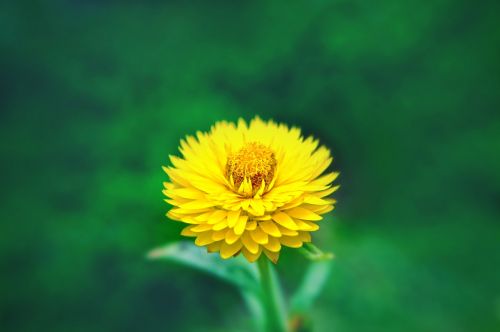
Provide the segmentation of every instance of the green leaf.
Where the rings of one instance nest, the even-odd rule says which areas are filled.
[[[308,259],[313,261],[317,261],[330,260],[334,258],[334,254],[332,253],[326,253],[311,243],[305,243],[304,246],[299,249],[300,252]]]
[[[260,295],[260,278],[258,270],[255,264],[250,263],[240,256],[227,260],[222,260],[219,255],[207,253],[205,249],[200,248],[189,241],[180,241],[150,250],[146,257],[153,260],[161,259],[178,263],[182,265],[202,271],[216,277],[237,287],[241,294],[243,299],[254,319],[256,331],[264,331],[264,323],[267,319]]]
[[[311,263],[308,269],[301,285],[292,298],[290,309],[295,314],[302,314],[308,312],[316,299],[320,294],[329,276],[331,268],[331,260],[322,260]]]
[[[203,271],[224,281],[239,287],[243,290],[250,290],[258,293],[259,285],[259,277],[257,269],[255,265],[250,263],[244,258],[240,256],[227,260],[222,260],[219,255],[206,253],[206,250],[199,247],[189,241],[179,241],[151,250],[147,255],[148,258],[153,260],[162,259],[178,263],[198,270]]]

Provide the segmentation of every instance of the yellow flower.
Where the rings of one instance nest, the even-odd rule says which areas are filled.
[[[169,198],[165,200],[174,207],[167,213],[168,218],[189,224],[181,231],[183,236],[196,237],[195,245],[206,246],[209,252],[219,252],[222,258],[227,259],[242,253],[252,263],[263,253],[276,264],[282,246],[298,248],[311,240],[310,232],[318,230],[322,215],[332,210],[335,200],[327,197],[339,187],[331,184],[339,174],[334,172],[323,174],[332,161],[329,150],[312,137],[303,138],[300,129],[271,121],[265,122],[256,116],[249,125],[241,118],[237,124],[223,121],[215,124],[208,133],[197,132],[196,137],[188,136],[180,142],[180,151],[183,157],[170,156],[172,167],[163,167],[171,182],[165,182],[163,193]]]

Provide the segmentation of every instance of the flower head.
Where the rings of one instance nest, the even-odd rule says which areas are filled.
[[[266,122],[257,117],[248,124],[241,118],[237,124],[223,121],[216,123],[208,133],[197,132],[196,137],[188,136],[180,142],[180,151],[183,157],[169,156],[173,166],[164,168],[171,181],[164,183],[164,192],[173,208],[166,214],[169,218],[188,224],[180,234],[196,238],[195,245],[206,246],[209,252],[219,252],[221,257],[227,259],[241,253],[252,263],[263,253],[276,263],[282,246],[297,248],[312,240],[310,233],[319,229],[318,223],[324,214],[334,209],[335,200],[327,197],[339,187],[331,184],[339,174],[334,172],[323,174],[332,161],[329,150],[312,137],[304,138],[299,129],[270,121]]]

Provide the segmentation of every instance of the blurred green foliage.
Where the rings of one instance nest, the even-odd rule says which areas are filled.
[[[187,268],[146,261],[143,256],[150,248],[179,238],[181,226],[164,218],[167,206],[162,200],[161,184],[166,178],[160,168],[177,149],[178,140],[186,134],[208,129],[214,121],[260,116],[300,126],[306,135],[314,134],[332,149],[335,159],[333,168],[341,171],[338,207],[314,238],[321,247],[336,254],[335,266],[311,318],[317,331],[495,331],[500,327],[500,260],[498,248],[500,233],[500,29],[498,25],[499,1],[429,1],[225,1],[158,1],[53,1],[9,1],[0,3],[0,147],[1,155],[0,327],[1,331],[250,331],[251,319],[235,289]],[[283,253],[278,269],[288,292],[298,285],[306,261],[292,249]]]

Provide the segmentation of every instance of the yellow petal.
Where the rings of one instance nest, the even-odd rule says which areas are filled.
[[[241,250],[242,246],[242,242],[240,241],[236,241],[235,243],[231,244],[227,244],[226,242],[222,242],[221,245],[220,250],[220,254],[221,258],[226,259],[233,257],[233,256]]]
[[[282,236],[279,240],[282,245],[289,247],[296,248],[300,248],[302,245],[302,241],[297,237]]]
[[[262,252],[262,250],[260,246],[259,246],[256,254],[251,253],[249,250],[244,247],[242,247],[242,252],[243,254],[249,262],[255,262],[260,256]]]
[[[316,205],[328,205],[329,203],[329,202],[321,198],[314,195],[306,195],[306,196],[304,199],[304,203]]]
[[[281,207],[282,210],[289,209],[296,207],[300,205],[304,202],[304,197],[300,196],[299,196]]]
[[[211,224],[215,224],[219,222],[226,217],[227,214],[226,211],[220,210],[215,210],[208,218],[207,223]]]
[[[290,210],[287,210],[287,214],[292,217],[304,220],[312,220],[316,221],[322,219],[322,217],[311,211],[307,209],[301,207],[297,207]]]
[[[168,199],[164,199],[165,202],[173,206],[179,207],[182,204],[187,202],[180,200],[178,200]],[[168,196],[166,193],[165,189],[163,192],[163,193]]]
[[[241,235],[239,234],[235,234],[233,229],[228,229],[225,235],[225,242],[228,244],[232,244],[239,240],[239,239]]]
[[[256,198],[260,198],[263,193],[265,189],[265,180],[262,180],[261,185],[256,193],[254,197]]]
[[[256,254],[258,253],[259,246],[251,237],[248,233],[249,232],[246,232],[242,235],[241,240],[243,244],[251,253]]]
[[[251,219],[258,221],[271,220],[271,218],[272,220],[271,215],[267,215],[267,214],[262,216],[256,217],[255,216]]]
[[[257,227],[257,222],[253,220],[248,220],[246,226],[246,230],[250,230],[248,231],[255,230]]]
[[[274,252],[279,252],[281,248],[281,246],[280,242],[277,238],[271,237],[268,238],[268,243],[263,245],[267,250]]]
[[[268,234],[263,231],[262,230],[260,227],[257,227],[256,229],[250,232],[250,234],[252,238],[256,243],[261,244],[267,244],[268,242]]]
[[[273,221],[263,221],[259,223],[260,228],[266,233],[275,237],[279,237],[282,235],[281,234],[278,228]]]
[[[181,204],[180,208],[188,210],[198,209],[202,209],[212,207],[215,205],[213,204],[215,203],[204,200],[194,200],[196,201],[191,201],[187,203]]]
[[[191,225],[186,227],[181,231],[181,235],[189,237],[196,237],[198,234],[191,231],[191,228],[196,227],[196,226]]]
[[[192,188],[177,188],[179,189],[174,189],[170,190],[171,193],[177,196],[179,196],[183,198],[192,199],[203,199],[205,195],[201,192]]]
[[[229,211],[227,214],[228,223],[228,227],[232,228],[235,226],[239,219],[240,210],[235,210],[237,211]]]
[[[224,229],[219,231],[214,231],[212,234],[212,239],[215,241],[220,241],[226,238],[226,233],[229,231],[226,229]]]
[[[183,187],[190,187],[190,183],[183,178],[176,169],[169,167],[162,166],[162,168],[169,177],[172,182],[179,185]]]
[[[242,209],[247,210],[248,210],[250,203],[250,201],[253,199],[246,199],[242,201],[241,200],[241,205]]]
[[[195,241],[195,244],[199,246],[204,246],[208,244],[213,243],[214,241],[212,238],[212,232],[210,231],[209,231],[202,233],[198,234],[198,235]]]
[[[175,208],[171,210],[169,211],[171,212],[180,215],[200,214],[203,213],[211,211],[211,208],[193,209]]]
[[[298,234],[299,239],[303,242],[311,242],[311,234],[308,232],[299,232],[299,236]]]
[[[333,210],[334,208],[334,206],[332,205],[325,205],[327,206],[323,206],[319,209],[315,211],[314,212],[318,214],[324,214],[329,212]]]
[[[264,253],[268,258],[270,260],[275,264],[276,264],[279,258],[279,252],[273,252],[264,249],[263,251]]]
[[[252,193],[252,184],[250,180],[246,177],[245,177],[240,186],[238,190],[238,193],[242,195],[247,197],[251,195]]]
[[[338,185],[323,191],[316,192],[315,195],[321,198],[328,196],[337,190],[338,190],[339,186]]]
[[[172,220],[180,221],[180,217],[181,216],[177,215],[171,211],[168,211],[166,214],[167,217]],[[193,220],[192,224],[197,224],[200,222],[194,221]]]
[[[293,220],[288,214],[282,212],[278,212],[274,214],[273,213],[272,219],[282,226],[291,230],[297,230],[298,228],[294,221]]]
[[[333,182],[338,176],[340,174],[337,172],[333,172],[324,175],[311,182],[312,185],[326,186]]]
[[[222,219],[221,221],[217,223],[213,226],[213,230],[216,231],[223,230],[221,229],[227,228],[227,219]]]
[[[250,206],[251,210],[250,211],[256,216],[260,216],[264,215],[265,211],[264,204],[263,206],[262,200],[258,199],[252,199],[250,202]]]
[[[191,229],[192,232],[196,232],[198,233],[207,231],[212,229],[213,225],[207,224],[199,224],[192,228]]]
[[[211,253],[217,252],[220,251],[220,246],[221,248],[222,241],[218,241],[220,242],[215,242],[207,245],[207,251]]]
[[[317,164],[316,170],[310,174],[311,176],[311,178],[315,178],[321,174],[326,170],[333,160],[334,159],[330,157],[325,159],[318,165]],[[328,154],[329,156],[329,153]]]
[[[215,212],[211,210],[210,211],[203,213],[199,214],[193,218],[195,219],[195,220],[200,222],[201,223],[206,223],[209,219],[209,217]]]
[[[301,231],[315,231],[319,229],[319,226],[316,224],[312,222],[305,220],[296,219],[295,221]]]
[[[238,221],[234,228],[234,230],[235,234],[239,234],[240,235],[244,232],[246,225],[248,217],[249,216],[240,216]]]
[[[175,185],[173,183],[167,182],[163,182],[164,189],[165,188],[171,190],[171,189],[175,189]]]
[[[277,225],[281,234],[283,235],[290,236],[296,236],[300,233],[299,232],[295,230],[291,230],[280,225]]]

